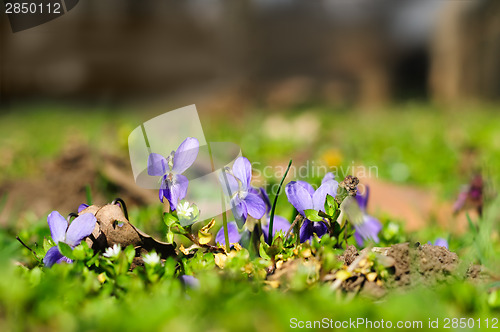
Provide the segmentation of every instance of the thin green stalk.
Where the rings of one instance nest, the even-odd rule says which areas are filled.
[[[86,187],[86,195],[87,203],[88,205],[92,205],[92,196],[90,184],[87,184]]]
[[[224,194],[222,189],[221,191],[221,200],[222,214],[224,233],[225,242],[226,248],[226,252],[230,252],[230,246],[229,242],[228,229],[227,216],[225,204],[225,199]],[[215,172],[215,167],[212,154],[211,147],[209,142],[207,142],[207,145],[210,158],[211,162],[212,172]],[[227,183],[226,175],[224,170],[222,170],[225,182]]]
[[[225,199],[223,191],[221,189],[221,194],[222,212],[224,235],[226,247],[226,252],[229,252],[230,250],[229,238],[228,233],[228,226],[226,209],[225,204]],[[223,176],[227,186],[228,183],[226,175],[225,170],[222,170],[222,171]]]
[[[282,178],[275,197],[272,207],[270,215],[269,229],[268,244],[271,245],[273,240],[273,227],[275,211],[277,202],[281,189],[281,188],[290,168],[292,163],[291,159],[283,177]]]

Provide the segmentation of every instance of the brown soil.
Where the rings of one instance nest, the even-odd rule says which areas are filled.
[[[339,255],[339,260],[343,262],[344,264],[348,266],[352,264],[358,255],[358,252],[355,246],[353,245],[348,245],[346,249],[340,257]]]
[[[341,288],[347,292],[359,292],[367,296],[375,298],[379,298],[385,295],[388,289],[395,288],[406,288],[422,284],[431,286],[439,283],[453,280],[453,278],[459,277],[457,269],[459,260],[457,255],[443,247],[426,244],[422,246],[419,244],[410,247],[409,243],[403,243],[384,248],[373,248],[372,250],[379,254],[379,263],[387,266],[390,273],[389,278],[384,281],[381,280],[376,282],[368,280],[366,275],[359,273],[355,273],[350,277],[341,283]],[[346,266],[357,265],[356,259],[361,255],[367,254],[367,249],[363,249],[359,254],[354,246],[349,246],[339,258]],[[472,278],[477,269],[473,269],[462,277]]]
[[[64,214],[75,212],[80,204],[86,202],[86,186],[90,185],[94,202],[105,203],[117,197],[121,198],[129,205],[153,203],[157,200],[157,194],[152,190],[143,189],[135,185],[128,161],[108,154],[91,151],[87,147],[73,146],[66,149],[58,158],[43,166],[45,175],[41,178],[20,180],[0,184],[0,197],[6,192],[8,196],[5,206],[0,212],[0,226],[5,226],[15,220],[22,220],[25,212],[34,213],[36,217],[42,217],[53,210],[57,210]]]
[[[452,277],[458,265],[459,260],[457,255],[443,247],[428,244],[412,247],[407,243],[393,245],[387,252],[387,256],[394,258],[395,262],[394,269],[394,273],[388,283],[397,286],[404,286],[422,283],[430,284],[445,281]]]

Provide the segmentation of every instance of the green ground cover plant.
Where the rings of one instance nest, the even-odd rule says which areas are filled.
[[[287,330],[298,324],[317,321],[327,325],[350,320],[412,322],[412,329],[427,328],[431,321],[439,320],[439,327],[462,328],[460,318],[465,318],[466,328],[474,329],[498,326],[500,296],[498,223],[500,202],[495,195],[485,196],[480,217],[469,217],[469,230],[461,235],[434,223],[416,232],[406,232],[404,220],[395,220],[388,214],[373,215],[367,206],[368,194],[357,192],[358,179],[345,174],[336,177],[325,174],[290,181],[283,176],[268,179],[268,185],[278,184],[278,191],[266,193],[251,183],[252,175],[270,164],[305,154],[305,159],[320,160],[348,167],[352,160],[367,165],[377,165],[381,179],[415,185],[428,190],[437,189],[443,199],[456,198],[461,184],[469,180],[459,169],[463,151],[474,151],[473,163],[479,165],[485,181],[493,193],[497,180],[493,171],[499,163],[500,122],[487,108],[472,112],[443,113],[423,104],[375,114],[332,112],[319,108],[291,112],[269,117],[258,111],[248,115],[244,125],[219,118],[204,130],[215,140],[233,140],[240,143],[244,156],[230,169],[224,170],[221,182],[229,189],[225,194],[238,213],[209,220],[198,220],[196,202],[185,202],[182,174],[190,165],[180,152],[194,150],[195,144],[186,150],[181,146],[170,156],[150,156],[151,173],[163,177],[156,204],[128,206],[123,200],[95,201],[92,187],[86,197],[74,202],[73,211],[50,212],[40,217],[23,210],[0,229],[0,330],[41,330],[79,331],[84,330],[171,330],[188,331],[201,329],[254,331]],[[57,156],[63,149],[67,137],[74,137],[97,149],[106,149],[122,155],[126,154],[126,134],[140,118],[132,113],[104,115],[98,111],[89,111],[84,119],[67,131],[57,130],[74,121],[71,117],[61,118],[62,110],[43,111],[39,117],[21,116],[13,113],[3,118],[0,128],[5,134],[1,140],[2,151],[16,156],[1,165],[4,180],[37,178],[44,170],[37,166]],[[278,135],[269,129],[277,120],[287,129]],[[102,186],[110,198],[122,196],[112,187]],[[1,192],[0,209],[4,208],[9,192]],[[429,267],[424,261],[440,262]],[[101,233],[105,235],[105,242],[98,240]]]

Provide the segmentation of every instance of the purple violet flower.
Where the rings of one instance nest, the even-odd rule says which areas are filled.
[[[200,287],[200,283],[198,279],[193,276],[189,275],[183,275],[179,277],[183,285],[189,288],[194,289],[199,289]]]
[[[276,233],[280,231],[284,233],[286,233],[289,229],[291,225],[289,221],[283,217],[278,215],[275,215],[274,217],[272,235],[274,237]],[[262,226],[262,230],[264,237],[265,241],[267,242],[269,234],[269,226],[270,218],[268,217],[265,222]]]
[[[244,157],[238,157],[233,165],[232,171],[229,169],[224,170],[225,174],[220,174],[220,179],[223,190],[230,198],[232,211],[237,223],[240,228],[244,225],[248,216],[249,215],[255,219],[261,219],[266,212],[266,204],[264,200],[259,194],[257,189],[251,187],[252,168],[248,159]]]
[[[354,225],[355,231],[354,237],[358,246],[363,246],[366,239],[367,240],[371,240],[378,244],[379,241],[378,234],[382,228],[382,225],[379,220],[367,214],[366,210],[369,197],[369,187],[367,186],[365,195],[360,194],[356,195],[356,200],[361,211],[363,215],[363,219],[362,224]]]
[[[93,232],[96,222],[96,217],[91,213],[84,213],[73,220],[69,226],[67,221],[58,211],[54,211],[48,216],[47,220],[50,230],[52,239],[57,245],[48,250],[43,260],[45,266],[50,267],[56,263],[66,262],[72,264],[72,260],[62,255],[59,250],[57,244],[60,242],[66,243],[72,248],[76,247],[82,240]]]
[[[78,213],[79,213],[85,209],[89,207],[89,205],[84,203],[81,203],[83,204],[79,205],[78,209]]]
[[[324,212],[324,206],[327,194],[328,194],[334,197],[336,194],[338,182],[334,180],[334,177],[332,173],[327,173],[323,179],[320,187],[315,191],[313,187],[308,183],[303,181],[293,181],[288,183],[285,188],[285,191],[289,201],[297,210],[301,215],[305,217],[304,210],[311,209]],[[327,231],[327,226],[322,222],[313,222],[305,218],[300,230],[300,241],[304,242],[312,239],[314,232],[318,237],[322,237]]]
[[[233,243],[238,243],[241,239],[241,235],[238,229],[236,222],[232,221],[228,223],[228,235],[230,244]],[[224,227],[221,227],[216,236],[215,242],[225,246],[226,242],[225,243]]]
[[[481,175],[476,175],[471,181],[469,185],[464,186],[458,196],[457,200],[453,206],[453,213],[456,214],[463,209],[475,208],[480,215],[482,215],[483,201],[483,190],[484,185],[483,180]]]
[[[186,197],[189,180],[182,174],[193,164],[197,157],[199,149],[199,142],[196,138],[188,137],[180,144],[176,151],[172,151],[170,155],[166,158],[159,154],[155,153],[151,153],[148,158],[148,175],[153,176],[162,176],[161,180],[161,184],[159,192],[159,199],[163,204],[163,197],[169,201],[171,210],[175,210],[179,201]]]
[[[449,249],[448,241],[446,239],[442,238],[437,238],[434,243],[434,244],[429,241],[428,244],[434,245],[437,246],[446,247],[444,248]]]
[[[263,200],[266,206],[266,214],[269,214],[272,206],[268,195],[266,190],[262,187],[261,187],[258,189],[252,188],[250,191],[255,193],[259,195]]]

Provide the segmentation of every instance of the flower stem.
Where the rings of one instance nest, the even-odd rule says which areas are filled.
[[[91,188],[90,184],[87,184],[85,188],[86,190],[86,195],[87,203],[89,206],[92,205],[92,195]]]
[[[230,250],[228,231],[227,215],[225,205],[225,199],[223,190],[221,190],[221,197],[222,213],[223,223],[225,241],[226,251],[228,254]],[[214,163],[210,144],[207,141],[208,152],[210,157],[212,169],[213,172],[215,172],[215,167]],[[227,186],[227,181],[225,173],[225,171],[223,168],[222,173]]]
[[[290,160],[287,168],[282,178],[272,205],[270,216],[268,239],[268,244],[271,245],[273,240],[273,227],[275,211],[277,202],[281,189],[281,188],[290,168],[292,163],[292,160]]]
[[[32,253],[37,261],[42,262],[42,260],[37,256],[36,252],[24,243],[19,237],[20,236],[16,236],[16,239],[26,248]]]
[[[303,220],[303,216],[299,214],[298,213],[294,220],[292,224],[288,230],[286,234],[285,239],[287,239],[291,233],[291,232],[297,224],[302,222]]]
[[[229,237],[228,232],[228,228],[227,215],[225,205],[225,199],[224,194],[221,190],[221,195],[222,211],[223,225],[224,231],[224,235],[226,248],[226,252],[229,253],[230,249]],[[226,184],[227,182],[227,181],[224,170],[223,172],[222,170]]]
[[[128,215],[128,213],[126,205],[124,201],[120,198],[115,198],[111,203],[112,205],[116,205],[114,204],[119,203],[120,207],[123,209],[124,215],[127,220],[129,220]]]

